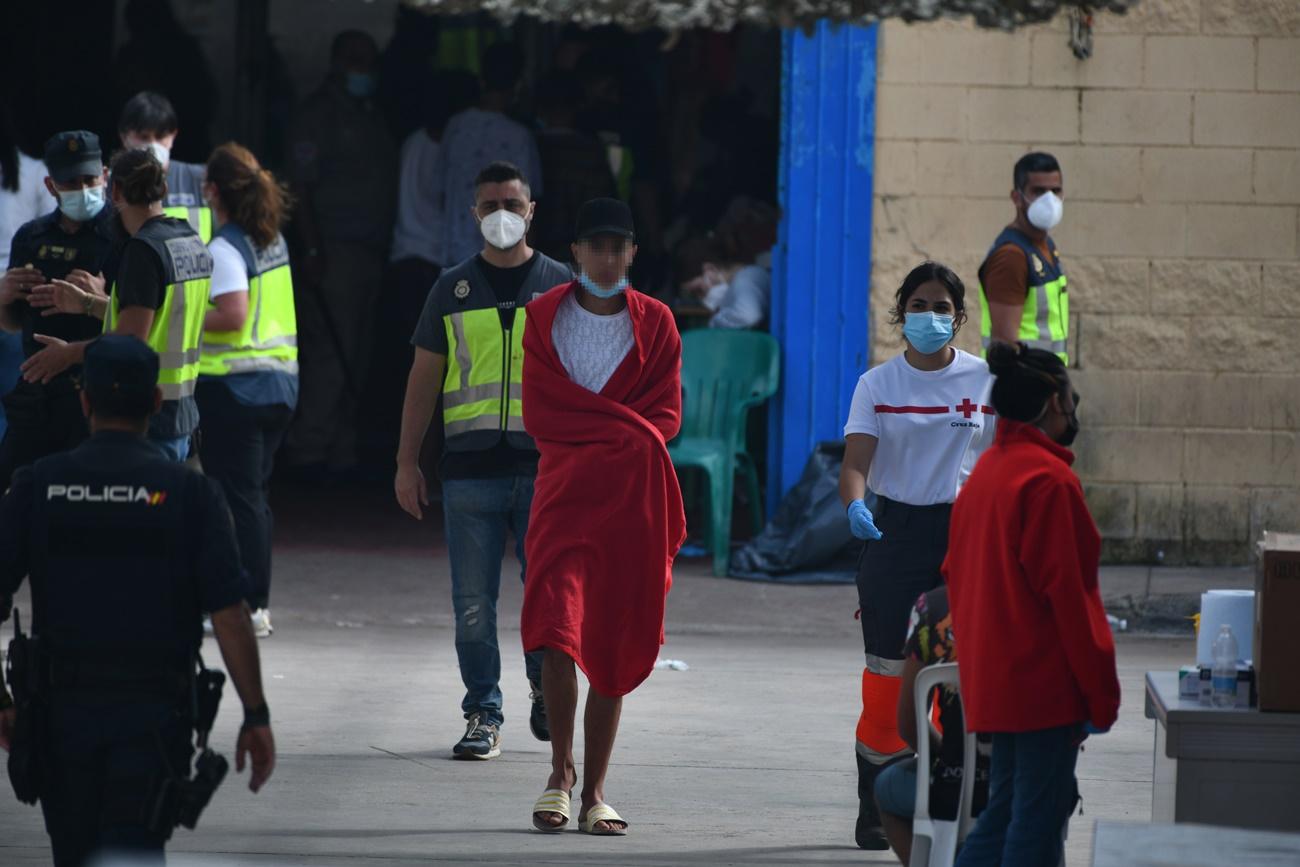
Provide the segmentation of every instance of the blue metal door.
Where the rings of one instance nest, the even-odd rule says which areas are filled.
[[[798,479],[806,459],[818,442],[841,439],[854,386],[867,365],[877,31],[876,27],[837,26],[822,22],[811,35],[794,29],[784,33],[780,189],[783,218],[773,263],[771,330],[782,346],[782,384],[770,413],[767,503],[770,512]]]

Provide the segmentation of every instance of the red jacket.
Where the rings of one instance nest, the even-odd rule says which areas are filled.
[[[1087,721],[1104,730],[1117,718],[1120,699],[1114,644],[1098,588],[1100,537],[1086,505],[1080,483],[1070,467],[1075,456],[1029,424],[1001,419],[993,446],[981,457],[954,504],[948,552],[942,568],[951,599],[954,633],[961,641],[960,680],[967,725],[978,732],[1025,732]]]

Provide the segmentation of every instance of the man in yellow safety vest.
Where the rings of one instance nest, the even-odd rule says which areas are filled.
[[[443,272],[431,290],[412,342],[416,349],[404,400],[395,489],[400,506],[418,520],[428,502],[426,482],[418,464],[421,447],[441,392],[443,405],[442,501],[451,569],[458,659],[466,694],[461,706],[468,723],[466,734],[452,751],[458,759],[490,759],[500,754],[500,727],[503,722],[496,607],[507,532],[513,533],[521,566],[538,458],[537,451],[523,424],[522,393],[526,303],[553,287],[572,280],[571,269],[530,248],[526,236],[535,209],[527,179],[515,165],[496,161],[478,174],[471,208],[485,242],[482,252]],[[541,654],[526,657],[533,703],[529,726],[540,741],[550,739],[540,689]],[[462,205],[449,197],[445,211]]]

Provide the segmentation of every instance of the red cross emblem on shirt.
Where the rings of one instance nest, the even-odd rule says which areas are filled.
[[[980,406],[971,402],[970,398],[964,398],[962,403],[954,408],[957,412],[962,413],[965,419],[969,420],[974,414],[980,411]]]

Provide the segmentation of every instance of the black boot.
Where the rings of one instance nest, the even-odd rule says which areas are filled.
[[[855,837],[858,847],[863,850],[884,851],[890,848],[884,832],[874,794],[874,782],[884,766],[874,764],[855,751],[858,773],[859,812],[856,825]]]

